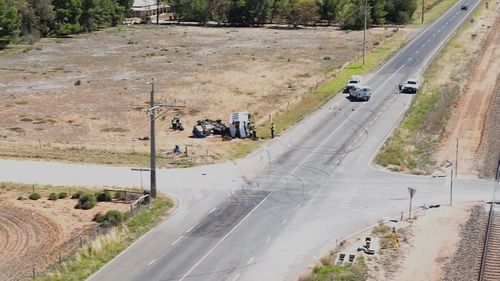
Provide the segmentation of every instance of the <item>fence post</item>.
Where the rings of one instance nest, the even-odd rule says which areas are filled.
[[[33,268],[33,272],[32,273],[33,275],[32,276],[34,281],[36,278],[36,271],[34,266]]]
[[[79,240],[80,248],[84,247],[83,246],[83,240],[82,235],[79,236]]]

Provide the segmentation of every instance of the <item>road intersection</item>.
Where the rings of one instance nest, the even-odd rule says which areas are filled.
[[[416,36],[409,44],[368,79],[367,83],[373,90],[371,101],[364,103],[351,102],[342,95],[338,95],[313,114],[245,159],[227,163],[188,169],[158,170],[158,188],[179,198],[179,207],[174,215],[144,236],[93,276],[89,280],[295,280],[311,264],[343,238],[382,219],[397,216],[408,207],[407,187],[416,188],[414,206],[433,204],[446,204],[450,201],[449,179],[442,177],[429,177],[398,174],[385,171],[373,167],[373,156],[400,121],[411,101],[411,95],[394,94],[398,84],[409,77],[418,76],[439,49],[479,2],[475,0],[461,1],[433,24]],[[128,168],[5,160],[0,160],[1,181],[60,184],[138,186],[138,176]],[[493,193],[496,183],[479,180],[454,179],[454,201],[488,200]],[[459,10],[462,3],[468,3],[469,11]]]

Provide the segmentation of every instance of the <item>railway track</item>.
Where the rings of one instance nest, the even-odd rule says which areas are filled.
[[[478,281],[500,281],[500,202],[493,200],[491,203],[488,219],[482,257],[481,260]],[[496,181],[500,181],[500,160],[497,167]]]

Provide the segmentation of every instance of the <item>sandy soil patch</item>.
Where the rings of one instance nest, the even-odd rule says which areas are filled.
[[[1,56],[0,79],[0,148],[12,151],[27,149],[61,149],[76,153],[80,150],[120,153],[147,153],[149,143],[131,140],[149,133],[147,114],[141,111],[148,106],[150,87],[146,83],[154,76],[157,80],[157,100],[169,103],[185,104],[186,108],[179,110],[186,127],[184,132],[169,131],[171,117],[177,112],[171,111],[157,121],[159,149],[171,150],[175,144],[192,146],[193,153],[204,154],[208,148],[212,160],[223,159],[236,144],[232,142],[221,143],[219,139],[190,139],[191,130],[196,120],[203,118],[220,119],[227,122],[230,113],[236,111],[251,111],[259,122],[267,119],[269,115],[301,99],[302,95],[332,75],[333,71],[361,54],[362,32],[346,32],[328,28],[285,30],[266,28],[215,28],[172,26],[133,26],[80,35],[70,39],[45,39],[27,51],[14,54],[5,53]],[[369,31],[369,46],[384,37],[393,34],[392,30],[374,29]]]
[[[406,215],[402,221],[397,220],[380,222],[377,226],[356,235],[344,241],[333,252],[337,255],[333,258],[337,263],[339,254],[354,255],[363,258],[368,268],[370,277],[366,280],[375,281],[389,280],[394,281],[403,281],[442,280],[445,275],[445,267],[454,255],[461,238],[462,225],[469,219],[470,211],[477,203],[473,202],[461,203],[451,206],[442,206],[438,208],[416,210],[411,214],[416,218],[408,223]],[[370,255],[356,250],[365,245],[365,237],[371,237],[370,249],[374,250],[376,254]],[[399,247],[392,248],[392,235],[393,227],[398,238]]]
[[[480,165],[477,162],[479,156],[479,149],[484,132],[486,119],[494,93],[495,86],[500,73],[500,33],[494,32],[500,28],[500,22],[498,14],[500,11],[498,4],[490,3],[490,9],[496,9],[498,12],[494,17],[482,18],[478,20],[477,25],[488,25],[488,30],[493,30],[489,34],[479,56],[476,63],[471,71],[468,81],[460,97],[458,104],[454,110],[448,123],[444,137],[437,151],[437,163],[440,164],[448,160],[455,161],[456,145],[456,141],[458,137],[458,174],[462,177],[478,177]]]
[[[404,260],[398,273],[397,272],[391,280],[398,281],[422,281],[420,280],[435,281],[442,280],[444,276],[444,267],[452,257],[456,250],[456,246],[460,240],[460,234],[461,226],[468,218],[470,209],[473,205],[472,202],[451,207],[447,206],[436,209],[430,209],[410,225],[412,236],[409,240],[409,247],[403,247],[400,249],[404,251]]]
[[[126,204],[103,202],[98,203],[92,210],[84,210],[74,209],[77,199],[59,199],[55,201],[48,200],[47,196],[37,201],[27,200],[16,200],[20,196],[28,197],[26,193],[15,191],[0,191],[0,280],[22,280],[27,277],[31,276],[33,267],[35,267],[37,272],[41,272],[58,260],[60,251],[62,256],[78,247],[80,235],[86,238],[96,234],[97,224],[91,220],[99,212],[104,213],[109,210],[114,209],[124,212],[128,211],[130,207]]]

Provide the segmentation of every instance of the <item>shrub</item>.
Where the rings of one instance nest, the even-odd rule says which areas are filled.
[[[58,195],[54,192],[52,192],[51,194],[50,192],[48,199],[54,201],[56,201],[58,199]]]
[[[80,86],[81,84],[81,80],[77,80],[76,82],[75,80],[74,86]]]
[[[80,197],[84,192],[83,191],[79,191],[77,192],[72,194],[71,199],[79,199]]]
[[[331,60],[331,57],[329,56],[324,56],[323,60]]]
[[[112,196],[111,192],[107,191],[106,192],[102,192],[96,193],[96,198],[98,202],[111,202],[112,200]]]
[[[103,217],[100,223],[101,223],[102,226],[115,226],[120,224],[123,220],[123,213],[117,210],[109,210]]]
[[[25,199],[24,197],[20,196],[16,198],[18,199],[16,200],[20,200],[21,201]]]
[[[92,209],[96,204],[96,199],[94,195],[95,194],[88,193],[84,193],[79,196],[77,205],[74,207],[77,208],[87,210]]]
[[[114,197],[118,199],[119,200],[125,200],[126,198],[125,194],[127,194],[123,191],[120,191],[116,192]]]
[[[65,192],[61,192],[58,194],[58,198],[61,199],[63,199],[67,197],[67,193]]]
[[[93,221],[94,221],[98,223],[102,223],[104,220],[104,215],[100,212],[99,212],[94,216]]]
[[[34,200],[39,200],[41,197],[41,195],[35,192],[33,194],[32,192],[29,196],[29,199]]]

